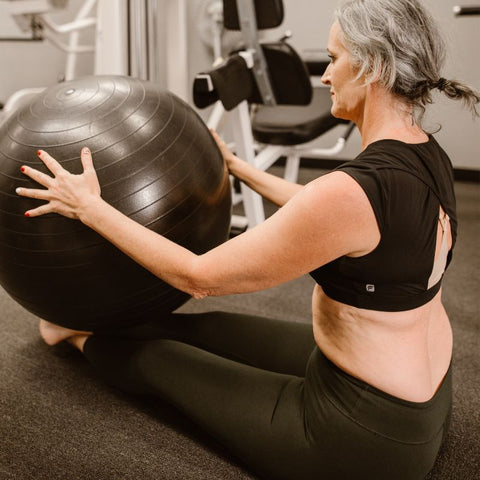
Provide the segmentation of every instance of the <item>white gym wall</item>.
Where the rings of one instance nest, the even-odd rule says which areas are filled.
[[[0,41],[0,63],[2,67],[0,78],[0,102],[5,102],[11,94],[22,88],[41,87],[53,84],[62,77],[65,67],[66,54],[47,42]],[[480,89],[480,17],[454,17],[452,11],[454,4],[477,5],[479,0],[424,0],[439,20],[448,39],[448,55],[445,76],[464,80]],[[443,129],[436,135],[451,157],[455,167],[480,170],[480,121],[473,122],[471,116],[457,104],[440,97],[438,103],[431,108],[426,123],[434,130],[438,121]],[[337,0],[284,0],[286,13],[285,21],[281,28],[267,34],[273,38],[289,29],[294,34],[290,42],[300,51],[326,47],[328,32]],[[188,65],[188,84],[190,85],[195,74],[209,67],[212,53],[200,39],[199,30],[200,13],[206,0],[187,0],[187,39]],[[65,10],[52,14],[52,18],[59,23],[70,21],[82,4],[82,0],[69,0]],[[77,76],[89,74],[93,72],[93,54],[84,54],[78,58]],[[355,133],[350,140],[347,147],[341,154],[342,158],[352,158],[359,151],[359,138]],[[333,143],[334,132],[323,137],[318,146],[327,146]],[[81,41],[87,43],[93,41],[93,34],[86,32],[81,35]],[[158,83],[165,87],[167,80],[166,73],[160,71]],[[165,51],[158,51],[159,64],[166,63],[167,55]],[[0,10],[0,37],[4,27]],[[159,0],[161,14],[163,3],[172,0]],[[200,112],[204,117],[207,112]]]
[[[480,89],[480,17],[454,17],[452,11],[454,5],[466,6],[479,4],[479,0],[423,0],[440,23],[447,40],[448,54],[444,77],[453,79],[458,78]],[[480,119],[473,122],[470,113],[462,108],[460,103],[448,100],[442,95],[436,95],[437,103],[430,107],[424,126],[435,132],[440,122],[442,128],[435,136],[449,154],[455,167],[480,170]],[[298,51],[326,46],[328,39],[328,33],[337,1],[333,0],[284,0],[286,11],[286,19],[281,30],[290,29],[294,33],[291,42]],[[357,131],[349,141],[344,151],[340,154],[342,158],[351,158],[356,155],[360,146],[359,136]],[[319,141],[317,146],[327,146],[334,143],[336,132],[334,130]]]

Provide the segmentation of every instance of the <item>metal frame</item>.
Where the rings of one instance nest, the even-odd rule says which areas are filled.
[[[255,11],[255,7],[254,0],[245,0],[237,1],[237,8],[240,26],[243,38],[245,42],[247,51],[252,54],[253,62],[252,70],[260,93],[264,104],[275,107],[276,103],[275,97],[268,73],[268,67],[260,44],[258,38],[258,32]]]
[[[97,0],[96,16],[97,20],[95,42],[94,74],[100,75],[105,74],[126,75],[128,71],[129,58],[128,45],[127,25],[128,13],[128,4],[124,1],[109,2],[108,0]]]
[[[167,75],[165,87],[187,101],[189,96],[188,64],[187,47],[187,25],[186,0],[84,0],[73,21],[60,25],[51,20],[48,13],[55,9],[54,4],[47,0],[17,0],[11,2],[11,15],[23,29],[31,29],[35,24],[40,38],[48,40],[59,49],[67,53],[67,58],[64,79],[69,80],[75,78],[77,55],[82,53],[95,52],[93,74],[106,74],[131,75],[158,83],[158,56],[154,53],[160,48],[166,48]],[[95,42],[91,45],[79,45],[79,31],[90,27],[95,27]],[[160,1],[165,8],[165,42],[160,39],[158,30]],[[69,35],[67,44],[60,37],[65,34]]]
[[[467,16],[480,15],[480,5],[472,6],[474,5],[470,6],[454,6],[453,8],[453,12],[455,16]]]
[[[249,105],[244,101],[230,112],[228,116],[232,130],[235,150],[238,156],[257,168],[265,171],[281,157],[286,157],[286,165],[283,178],[293,182],[297,182],[301,156],[307,156],[311,158],[323,158],[336,155],[342,151],[354,127],[353,123],[348,125],[332,147],[328,148],[313,148],[308,144],[292,146],[265,145],[256,143],[253,138]],[[236,0],[241,31],[248,50],[239,53],[245,61],[248,68],[251,68],[265,104],[270,105],[276,105],[268,74],[268,68],[259,41],[253,0]],[[240,182],[241,195],[233,194],[234,204],[243,202],[245,217],[233,216],[232,225],[241,229],[245,227],[252,228],[265,220],[262,197],[242,182]],[[220,102],[216,102],[207,121],[209,127],[217,130],[225,116],[225,110]],[[292,35],[288,31],[286,38]]]

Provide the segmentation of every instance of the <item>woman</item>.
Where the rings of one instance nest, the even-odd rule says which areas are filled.
[[[82,150],[83,175],[71,175],[44,151],[38,154],[55,177],[22,166],[22,171],[47,189],[38,190],[19,188],[17,194],[48,201],[25,214],[30,217],[55,212],[84,222],[159,277],[196,298],[265,289],[308,273],[317,281],[312,300],[313,326],[286,322],[218,312],[198,315],[173,314],[112,335],[73,331],[41,321],[41,335],[49,345],[67,339],[93,363],[106,380],[128,391],[157,395],[169,401],[201,425],[260,477],[276,479],[421,479],[431,470],[448,426],[451,407],[451,372],[452,332],[441,299],[441,279],[450,259],[457,232],[451,162],[433,137],[423,131],[418,121],[435,88],[470,105],[474,112],[480,96],[464,85],[440,78],[444,47],[432,20],[417,0],[352,0],[340,7],[330,33],[328,48],[331,60],[322,80],[331,90],[333,115],[356,122],[362,137],[362,153],[354,160],[302,187],[258,171],[233,155],[215,135],[231,173],[282,208],[262,224],[199,257],[130,220],[103,201],[88,147]]]

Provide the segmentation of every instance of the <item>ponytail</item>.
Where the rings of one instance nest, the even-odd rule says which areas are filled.
[[[411,106],[417,110],[416,123],[420,125],[424,116],[426,105],[433,103],[432,90],[436,89],[443,93],[450,99],[463,101],[464,105],[471,111],[474,117],[480,117],[480,113],[477,106],[480,102],[480,92],[474,90],[465,84],[456,80],[451,80],[441,77],[434,81],[430,80],[418,81],[413,88],[407,91],[395,92],[405,99]]]
[[[480,117],[480,115],[477,106],[480,102],[480,92],[475,91],[467,85],[455,80],[449,80],[441,78],[430,85],[430,88],[435,88],[442,92],[449,98],[455,100],[462,100],[467,108],[471,110],[474,116]]]

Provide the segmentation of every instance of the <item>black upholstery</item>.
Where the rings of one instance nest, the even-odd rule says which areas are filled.
[[[253,136],[258,142],[270,145],[283,145],[288,146],[299,145],[313,140],[340,123],[349,123],[335,118],[330,114],[331,102],[329,90],[325,88],[312,88],[310,75],[322,75],[329,62],[323,57],[313,58],[307,64],[287,42],[281,41],[273,43],[265,43],[261,44],[268,70],[267,72],[276,102],[275,106],[264,106],[254,74],[241,56],[241,52],[233,52],[223,64],[197,77],[194,83],[194,104],[202,109],[220,99],[226,111],[233,109],[243,100],[256,105],[252,121]],[[284,15],[283,2],[279,0],[254,0],[257,29],[276,27],[282,23]],[[236,0],[223,0],[224,27],[228,29],[240,29]]]
[[[221,101],[226,110],[230,110],[246,99],[250,103],[262,103],[262,99],[256,84],[252,70],[248,68],[244,60],[238,52],[234,52],[220,65],[210,71],[197,75],[193,88],[193,97],[195,105],[199,108],[204,108],[218,100]],[[296,52],[288,43],[282,41],[261,44],[268,68],[268,72],[277,105],[308,105],[312,98],[312,89],[309,75],[306,65]],[[205,75],[209,75],[214,90],[209,90]]]
[[[278,42],[262,44],[262,47],[269,71],[269,75],[276,101],[278,105],[308,105],[312,99],[312,88],[309,73],[305,64],[295,50],[287,43],[283,41]],[[258,92],[251,100],[252,103],[262,103],[261,97]]]
[[[227,111],[231,110],[244,100],[249,100],[256,89],[251,71],[247,67],[244,60],[238,55],[232,55],[224,62],[219,66],[207,72],[202,73],[196,76],[193,86],[193,98],[195,105],[199,108],[204,108],[220,100]]]
[[[259,105],[256,113],[253,118],[252,127],[254,138],[261,143],[277,145],[298,145],[313,140],[340,123],[349,123],[335,118],[330,114],[331,102],[329,88],[317,87],[313,90],[313,97],[311,103],[306,106],[278,106],[272,107]]]
[[[262,29],[274,28],[280,26],[284,18],[283,0],[255,0],[255,12],[257,25],[257,29],[261,30]],[[224,25],[226,29],[233,30],[240,30],[239,19],[236,0],[223,0],[223,7]]]

